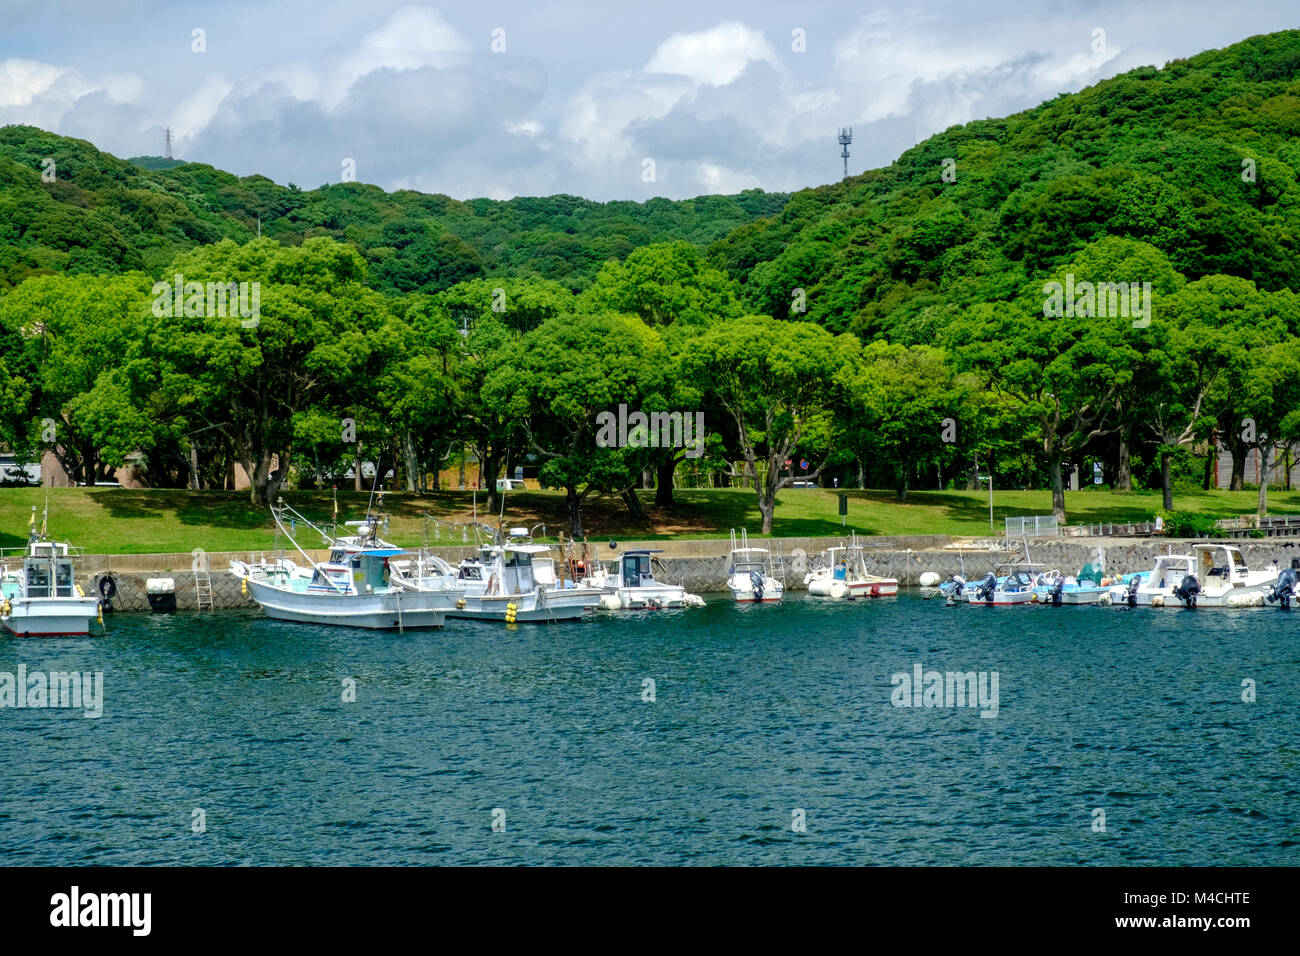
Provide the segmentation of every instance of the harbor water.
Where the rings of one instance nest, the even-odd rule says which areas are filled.
[[[438,631],[379,633],[271,621],[257,612],[107,615],[107,634],[86,639],[0,640],[0,673],[103,672],[101,717],[73,708],[0,706],[5,770],[0,796],[0,863],[7,865],[530,864],[1237,865],[1300,864],[1300,611],[951,607],[910,594],[875,601],[821,602],[798,594],[775,606],[739,606],[715,595],[704,609],[598,614],[575,624],[514,627],[459,620]],[[894,678],[918,670],[996,675],[996,706],[923,706]]]

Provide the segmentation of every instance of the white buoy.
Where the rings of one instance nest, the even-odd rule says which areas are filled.
[[[920,587],[937,587],[940,583],[941,578],[938,572],[928,571],[921,574],[919,580]]]
[[[834,599],[839,599],[844,597],[847,592],[847,586],[844,581],[838,580],[832,580],[827,590],[827,594]]]
[[[704,599],[698,595],[687,593],[683,595],[683,606],[701,607],[705,605]]]
[[[622,604],[617,595],[610,594],[602,596],[601,600],[602,606],[610,610],[616,610],[621,609]]]

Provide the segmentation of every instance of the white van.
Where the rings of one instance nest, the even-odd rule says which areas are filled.
[[[521,479],[503,478],[499,478],[496,482],[496,491],[508,491],[525,490],[526,486],[525,481]]]

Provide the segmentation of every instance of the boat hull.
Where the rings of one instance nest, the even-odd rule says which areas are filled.
[[[599,601],[600,593],[593,591],[591,596],[569,589],[569,593],[548,592],[546,598],[539,602],[534,594],[524,595],[464,595],[464,607],[452,606],[446,613],[449,618],[507,622],[509,614],[509,605],[514,605],[514,621],[518,623],[548,623],[580,619],[591,606]]]
[[[344,594],[295,592],[270,586],[250,578],[246,579],[250,595],[270,618],[296,622],[379,630],[426,629],[444,627],[446,612],[459,596],[458,592],[395,591],[375,594]]]
[[[90,622],[96,618],[98,613],[98,601],[94,598],[61,598],[22,598],[12,601],[11,613],[0,621],[5,629],[19,637],[87,636],[90,632]]]

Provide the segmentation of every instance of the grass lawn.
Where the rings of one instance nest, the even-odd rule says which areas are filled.
[[[247,492],[75,488],[50,490],[49,532],[57,539],[68,540],[88,553],[188,553],[198,546],[208,551],[268,550],[275,542],[270,515],[249,505]],[[652,492],[643,494],[651,522],[640,526],[632,522],[619,498],[593,497],[583,507],[584,525],[591,538],[641,539],[726,536],[729,528],[747,527],[756,536],[760,521],[753,492],[747,489],[677,490],[675,507],[664,509],[651,508]],[[848,529],[875,535],[922,534],[989,535],[987,492],[916,491],[900,503],[891,491],[849,491]],[[394,492],[385,496],[391,523],[387,538],[407,547],[421,544],[425,512],[444,521],[468,521],[472,515],[470,493],[440,492],[421,497]],[[776,536],[842,535],[834,490],[789,488],[779,495],[774,530]],[[1159,491],[1125,493],[1088,490],[1066,494],[1069,523],[1144,522],[1161,506]],[[506,526],[546,525],[547,539],[566,528],[564,495],[553,491],[510,492],[505,518]],[[0,488],[0,549],[21,548],[25,542],[31,507],[43,508],[46,490],[37,488]],[[1175,494],[1175,508],[1226,517],[1255,513],[1257,492],[1210,491]],[[1051,513],[1049,491],[997,491],[994,504],[995,533],[1002,534],[1004,516]],[[285,492],[286,502],[320,524],[331,520],[331,492]],[[339,490],[340,522],[364,517],[368,494]],[[1300,492],[1269,491],[1271,513],[1300,513]],[[435,539],[430,524],[430,544],[459,544],[459,529]],[[299,539],[304,546],[319,546],[313,534]],[[480,521],[495,526],[495,519],[480,512]]]

